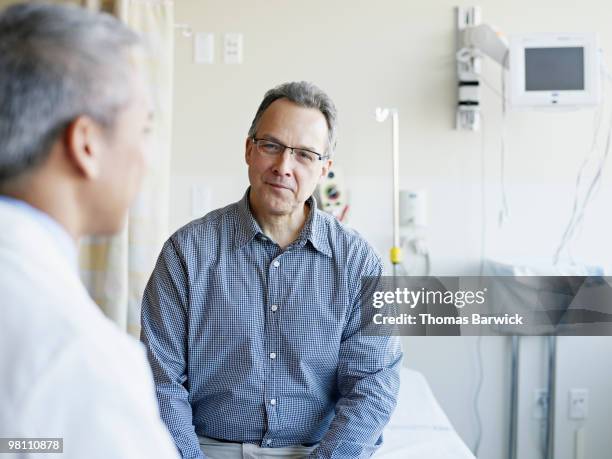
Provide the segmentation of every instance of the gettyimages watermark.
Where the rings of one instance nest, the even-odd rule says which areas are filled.
[[[361,288],[361,333],[370,336],[402,335],[407,336],[545,335],[590,336],[612,336],[612,277],[590,276],[540,276],[452,277],[383,277],[363,277]]]

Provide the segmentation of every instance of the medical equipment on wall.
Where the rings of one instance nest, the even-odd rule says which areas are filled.
[[[345,184],[344,177],[342,170],[334,166],[328,172],[326,176],[322,178],[316,190],[315,196],[321,209],[335,216],[340,222],[347,223],[350,206],[349,205],[349,195],[348,190]]]
[[[459,7],[455,8],[456,16],[456,42],[457,96],[456,129],[463,130],[479,130],[481,125],[480,102],[480,87],[483,56],[487,55],[498,62],[503,67],[507,67],[508,44],[506,39],[494,27],[487,24],[481,24],[481,12],[479,7]]]
[[[553,107],[592,107],[600,104],[600,61],[596,35],[588,33],[551,33],[543,34],[515,35],[510,37],[509,56],[509,81],[507,86],[509,106],[516,108]]]
[[[403,253],[409,253],[408,261],[403,261],[401,266],[403,275],[408,275],[429,276],[431,269],[430,257],[428,249],[426,237],[427,217],[426,210],[427,206],[426,197],[426,192],[422,190],[400,190],[399,195],[399,219],[400,247]]]
[[[507,103],[510,108],[579,108],[596,106],[601,103],[600,90],[600,54],[595,33],[541,33],[510,36],[509,42],[494,26],[481,23],[481,11],[479,7],[457,7],[456,12],[456,52],[458,89],[457,98],[456,128],[460,130],[479,130],[481,126],[480,99],[480,84],[482,80],[482,57],[487,56],[502,66],[502,95],[504,110]]]
[[[578,172],[572,214],[553,258],[555,266],[565,256],[573,262],[569,245],[580,226],[586,208],[593,198],[601,182],[603,168],[607,160],[611,144],[612,122],[609,129],[604,151],[598,159],[595,170],[589,178],[585,178],[585,170],[596,150],[603,109],[604,87],[601,80],[602,74],[611,79],[604,64],[596,35],[592,33],[543,33],[512,35],[509,42],[492,26],[481,23],[481,11],[479,7],[456,7],[456,50],[458,89],[458,101],[456,117],[456,128],[460,130],[480,130],[482,126],[482,115],[480,109],[480,82],[490,86],[482,76],[482,56],[488,56],[502,67],[501,93],[492,88],[501,98],[502,116],[500,140],[500,170],[501,208],[498,219],[500,227],[508,219],[509,211],[505,181],[505,163],[506,159],[505,124],[507,106],[516,109],[560,110],[597,107],[592,146]]]

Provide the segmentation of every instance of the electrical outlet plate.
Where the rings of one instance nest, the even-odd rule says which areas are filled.
[[[226,33],[224,36],[224,64],[241,64],[243,60],[243,33]]]
[[[546,389],[541,388],[534,391],[533,416],[534,419],[544,419],[547,417],[548,407],[548,393]]]
[[[569,418],[572,419],[577,420],[586,419],[588,412],[588,390],[584,388],[574,388],[569,391]]]

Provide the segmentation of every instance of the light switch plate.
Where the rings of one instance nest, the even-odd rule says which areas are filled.
[[[199,32],[195,34],[194,49],[194,61],[199,64],[210,64],[214,63],[214,34],[206,32]]]

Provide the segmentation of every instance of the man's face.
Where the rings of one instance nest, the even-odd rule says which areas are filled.
[[[331,160],[316,161],[310,165],[301,164],[294,158],[289,149],[280,155],[272,157],[261,154],[252,140],[247,138],[245,156],[251,188],[250,199],[257,212],[269,215],[288,215],[303,208],[304,203],[313,193],[321,177],[326,175],[331,165]],[[287,146],[303,148],[325,155],[328,147],[328,130],[325,116],[317,109],[302,107],[286,99],[278,99],[271,104],[263,114],[257,127],[256,138],[271,140]]]
[[[150,146],[149,139],[153,124],[150,100],[146,91],[146,85],[139,72],[135,72],[134,78],[129,83],[132,89],[130,102],[118,113],[113,131],[104,140],[104,151],[101,156],[100,173],[96,186],[97,197],[96,213],[95,217],[99,224],[96,232],[106,234],[118,231],[123,224],[127,211],[138,191],[146,168],[145,160]]]

